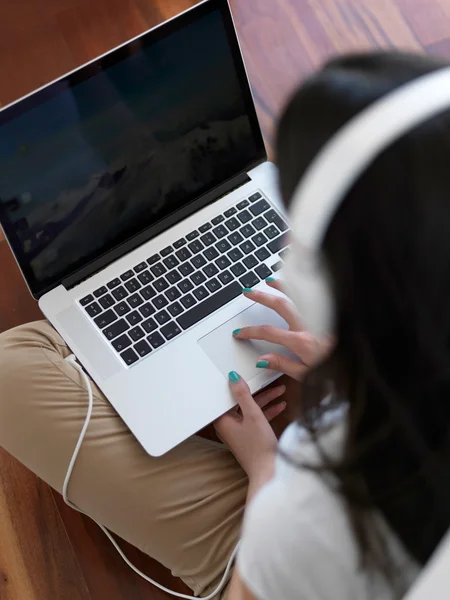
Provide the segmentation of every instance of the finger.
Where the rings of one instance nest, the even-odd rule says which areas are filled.
[[[308,366],[304,364],[277,354],[269,354],[260,357],[256,364],[257,368],[264,369],[271,369],[287,375],[292,378],[300,381],[308,370]]]
[[[255,400],[251,394],[248,386],[244,379],[235,371],[231,371],[228,375],[229,377],[230,388],[233,396],[240,408],[243,416],[254,413],[255,409],[260,410]]]
[[[244,327],[233,332],[233,336],[239,339],[247,339],[262,340],[281,345],[296,353],[298,349],[298,332],[294,332],[268,325],[262,325],[260,326]]]
[[[273,277],[268,277],[265,281],[268,286],[279,291],[283,293],[285,293],[283,287],[282,281]]]
[[[256,402],[260,408],[263,408],[276,399],[280,397],[284,394],[286,390],[286,386],[282,385],[264,391],[258,394],[255,398]]]
[[[287,405],[285,401],[280,403],[272,406],[264,410],[264,414],[266,418],[269,422],[276,418],[278,416],[285,410]]]
[[[256,290],[252,290],[244,293],[248,298],[277,312],[287,323],[290,329],[297,330],[301,330],[301,325],[298,313],[291,301],[284,297]]]

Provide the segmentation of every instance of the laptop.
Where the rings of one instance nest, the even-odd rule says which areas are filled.
[[[204,427],[233,406],[226,374],[234,369],[247,379],[252,392],[257,392],[280,374],[256,368],[256,359],[267,351],[287,352],[262,342],[240,342],[232,338],[234,328],[262,323],[286,327],[280,317],[242,296],[242,287],[268,289],[263,280],[280,269],[287,247],[288,226],[278,197],[275,167],[268,161],[228,2],[224,0],[206,0],[171,20],[126,43],[1,110],[0,115],[0,221],[6,237],[29,288],[45,314],[146,451],[158,457]]]

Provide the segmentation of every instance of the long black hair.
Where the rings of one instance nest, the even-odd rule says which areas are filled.
[[[337,476],[365,562],[390,577],[388,558],[371,542],[369,513],[380,512],[405,548],[419,564],[425,564],[450,525],[450,109],[411,131],[379,156],[355,184],[342,203],[327,230],[322,249],[334,288],[337,314],[337,344],[331,356],[305,379],[303,416],[319,401],[321,386],[331,378],[340,397],[348,403],[348,430],[343,461],[327,465]],[[277,154],[282,195],[287,206],[300,179],[320,149],[349,120],[373,102],[406,82],[448,65],[442,60],[402,53],[377,53],[348,56],[334,60],[305,82],[290,101],[279,123]]]

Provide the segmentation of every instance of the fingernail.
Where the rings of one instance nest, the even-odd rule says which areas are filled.
[[[242,293],[246,294],[247,293],[251,293],[253,291],[252,288],[243,288],[242,291]]]
[[[271,276],[270,276],[268,277],[267,277],[265,281],[271,283],[276,281],[276,278]]]
[[[240,377],[237,372],[233,371],[229,372],[228,376],[231,383],[235,383],[239,381],[240,379]]]
[[[236,336],[241,332],[242,328],[238,328],[236,329],[232,332],[233,336]]]
[[[263,369],[264,368],[268,368],[269,364],[270,363],[266,360],[260,360],[256,363],[256,367],[259,368]]]

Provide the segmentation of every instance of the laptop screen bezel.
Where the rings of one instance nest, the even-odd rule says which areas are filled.
[[[247,172],[268,159],[262,134],[230,8],[227,0],[206,0],[173,18],[141,34],[86,64],[7,106],[0,110],[0,126],[55,96],[86,80],[126,58],[139,52],[141,45],[150,45],[217,9],[221,12],[246,108],[246,113],[250,121],[257,151],[254,160],[245,165],[226,182],[209,190],[198,197],[194,197],[179,209],[123,242],[75,269],[69,269],[44,284],[36,279],[29,263],[24,259],[20,242],[9,220],[4,206],[0,202],[0,220],[6,238],[14,254],[32,295],[37,299],[62,283],[70,288],[183,219],[209,204],[229,190],[245,181]]]

